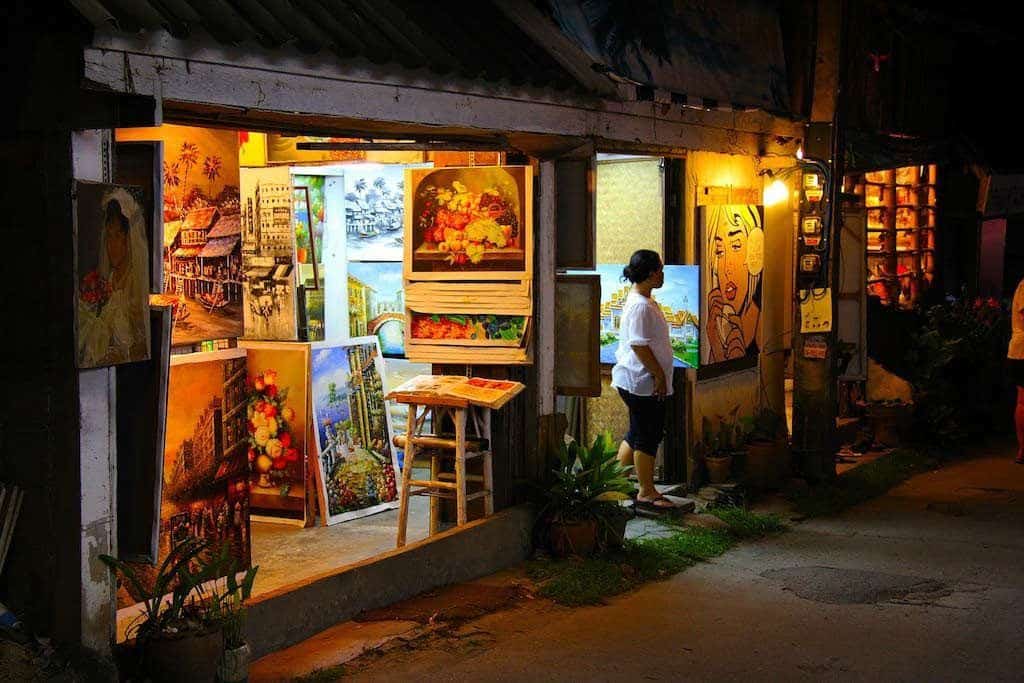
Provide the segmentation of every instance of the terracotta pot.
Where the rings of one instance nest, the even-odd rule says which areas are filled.
[[[184,634],[153,637],[146,640],[143,646],[146,668],[154,681],[170,683],[205,683],[214,681],[223,651],[223,642],[222,633],[219,627],[201,632],[189,632]]]
[[[298,263],[305,264],[308,256],[306,247],[298,247],[296,250],[296,258]]]
[[[247,680],[251,653],[248,645],[244,644],[240,647],[224,651],[222,658],[217,668],[217,680],[223,683],[235,683]]]
[[[777,489],[781,486],[788,463],[788,444],[783,440],[758,440],[747,443],[747,456],[744,477],[745,482],[749,488],[756,491]]]
[[[566,522],[552,522],[549,533],[549,544],[551,551],[555,556],[562,557],[573,555],[588,556],[593,553],[597,540],[597,522],[592,519],[587,520]]]
[[[724,483],[729,479],[731,470],[732,460],[732,456],[712,456],[706,457],[706,463],[710,482],[713,484],[719,484]]]
[[[621,548],[624,544],[628,517],[623,514],[614,514],[608,520],[608,524],[601,524],[599,531],[599,543],[602,548]]]
[[[874,434],[875,441],[885,446],[894,447],[901,443],[902,437],[909,414],[909,404],[895,404],[891,405],[879,404],[869,404],[866,414]]]

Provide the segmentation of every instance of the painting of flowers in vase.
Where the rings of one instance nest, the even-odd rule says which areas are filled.
[[[246,427],[248,435],[247,457],[250,469],[250,501],[252,514],[272,520],[306,521],[306,469],[308,410],[308,345],[298,343],[242,342],[247,351],[246,410]]]
[[[323,524],[332,524],[394,508],[398,506],[397,475],[399,469],[392,441],[393,431],[384,395],[383,361],[377,337],[358,337],[342,343],[320,342],[312,344],[312,394],[318,457],[317,477]]]
[[[477,167],[407,170],[405,186],[410,189],[406,196],[406,278],[414,280],[515,280],[528,278],[532,271],[532,171],[529,167],[507,166]]]

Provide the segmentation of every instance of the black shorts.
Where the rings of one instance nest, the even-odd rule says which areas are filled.
[[[663,437],[665,424],[666,400],[653,396],[637,396],[619,387],[618,392],[628,408],[629,418],[629,430],[624,439],[634,451],[641,451],[652,456],[656,454]]]
[[[1019,387],[1024,387],[1024,359],[1016,359],[1006,358],[1006,370],[1009,381]]]

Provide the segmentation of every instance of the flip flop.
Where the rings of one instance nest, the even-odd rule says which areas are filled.
[[[679,506],[663,495],[659,495],[650,500],[642,500],[637,495],[636,502],[637,506],[650,511],[669,511],[677,509]],[[667,503],[659,505],[659,502]]]

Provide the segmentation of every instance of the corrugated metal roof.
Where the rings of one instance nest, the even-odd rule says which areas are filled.
[[[223,237],[211,239],[208,241],[198,255],[200,258],[223,257],[232,253],[240,238],[236,237]]]
[[[212,229],[207,234],[207,239],[219,238],[237,236],[241,234],[241,219],[240,214],[230,214],[232,215],[223,216],[217,221]]]
[[[429,2],[418,0],[71,0],[71,4],[96,28],[129,33],[164,30],[180,40],[205,31],[221,44],[236,46],[251,45],[269,49],[292,46],[307,54],[330,53],[343,60],[363,58],[380,65],[393,64],[409,69],[427,69],[437,74],[563,90],[583,88],[554,58],[488,0]]]

